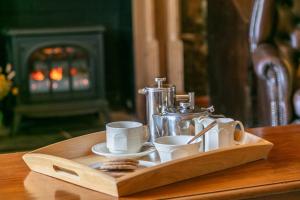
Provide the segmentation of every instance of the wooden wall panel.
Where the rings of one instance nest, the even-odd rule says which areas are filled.
[[[154,9],[154,0],[133,0],[133,21],[134,43],[134,48],[135,70],[135,80],[136,102],[136,110],[137,116],[141,121],[145,121],[145,97],[142,95],[137,93],[138,89],[144,88],[146,86],[152,85],[155,77],[159,76],[159,53],[158,42],[155,35]]]
[[[133,22],[135,50],[134,49],[135,65],[135,86],[136,90],[146,86],[153,85],[155,77],[167,77],[169,83],[175,84],[178,92],[181,93],[184,91],[183,54],[183,46],[179,36],[180,34],[179,4],[178,0],[133,0]],[[145,99],[142,95],[136,94],[136,111],[137,115],[140,120],[145,119]]]
[[[184,82],[183,59],[183,43],[180,37],[180,25],[179,4],[179,0],[164,0],[165,4],[166,24],[167,29],[166,30],[166,42],[167,50],[166,48],[167,53],[166,58],[167,56],[167,74],[169,82],[176,85],[176,92],[180,93],[184,92]]]

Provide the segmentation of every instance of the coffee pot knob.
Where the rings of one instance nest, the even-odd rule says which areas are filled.
[[[180,108],[186,109],[190,107],[191,106],[190,102],[180,102],[179,104]]]
[[[180,108],[179,109],[180,112],[183,113],[187,113],[191,106],[191,103],[189,102],[180,102],[179,105]]]
[[[159,89],[160,88],[161,88],[163,82],[167,80],[166,79],[165,77],[161,78],[155,78],[155,82],[157,83]]]

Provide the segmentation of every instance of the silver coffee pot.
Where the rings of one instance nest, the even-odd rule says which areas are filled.
[[[154,114],[153,117],[154,124],[155,130],[155,135],[158,137],[166,136],[181,135],[194,135],[195,133],[195,119],[208,116],[214,111],[214,107],[204,108],[196,108],[189,102],[180,102],[178,107],[176,108],[172,107],[165,109],[163,113],[159,114]]]
[[[194,107],[194,93],[191,93],[183,95],[176,95],[176,88],[174,85],[170,84],[163,84],[164,81],[166,81],[166,78],[155,78],[156,85],[150,87],[146,87],[137,91],[141,94],[144,94],[146,97],[146,107],[147,121],[149,129],[150,135],[149,141],[153,142],[155,138],[159,137],[161,135],[158,135],[156,129],[155,131],[155,126],[152,115],[159,114],[157,115],[164,113],[167,108],[173,108],[176,106],[176,102],[180,100],[185,100],[189,101],[191,107]]]

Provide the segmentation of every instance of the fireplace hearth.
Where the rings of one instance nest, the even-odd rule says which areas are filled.
[[[16,73],[16,84],[20,91],[14,111],[14,119],[12,127],[12,133],[16,133],[18,129],[23,116],[34,117],[52,117],[96,113],[102,118],[108,120],[108,106],[105,97],[104,56],[103,37],[104,27],[77,27],[75,28],[35,29],[18,29],[10,30],[5,33],[5,39],[7,43],[7,49],[8,61],[14,65]]]

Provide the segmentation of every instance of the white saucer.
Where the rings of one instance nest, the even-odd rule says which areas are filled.
[[[95,152],[95,154],[111,158],[135,158],[142,157],[151,153],[155,151],[156,151],[155,147],[149,146],[144,146],[141,152],[136,153],[124,154],[118,154],[110,153],[107,147],[106,148],[106,143],[100,143],[95,145],[91,147],[91,149],[94,154]]]

